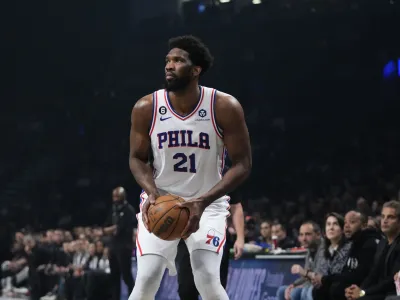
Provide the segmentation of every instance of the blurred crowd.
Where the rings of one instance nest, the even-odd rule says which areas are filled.
[[[393,272],[400,272],[400,249],[388,251],[385,247],[397,246],[397,242],[393,244],[393,240],[400,238],[400,202],[395,200],[384,203],[382,207],[371,209],[362,197],[357,201],[357,207],[343,215],[332,211],[325,215],[322,222],[309,219],[300,219],[297,228],[288,227],[283,218],[271,219],[259,219],[257,214],[245,213],[245,252],[266,252],[277,254],[287,251],[292,252],[307,250],[306,266],[293,266],[292,272],[301,276],[301,280],[287,287],[280,287],[277,295],[279,300],[328,300],[353,299],[345,297],[345,288],[363,283],[373,266],[380,241],[387,243],[381,253],[385,258],[375,263],[379,265],[386,264],[388,268],[373,270],[386,280],[391,279],[381,291],[381,298],[394,292]],[[107,299],[111,298],[109,248],[113,238],[106,234],[107,227],[74,227],[72,231],[60,229],[37,232],[24,229],[14,234],[10,258],[1,264],[1,286],[4,297],[30,297],[34,300],[38,299],[49,300],[57,298],[70,300],[89,299]],[[236,233],[229,219],[230,236],[234,242]],[[136,229],[131,237],[134,243],[136,235]],[[386,258],[389,254],[394,257]],[[134,248],[131,255],[135,255]]]
[[[345,216],[332,212],[326,215],[322,232],[319,225],[312,221],[304,221],[300,227],[298,240],[302,246],[308,250],[304,266],[293,265],[291,270],[293,274],[299,275],[299,279],[287,286],[281,286],[277,292],[277,299],[284,300],[352,300],[361,298],[371,300],[400,299],[394,295],[399,292],[400,282],[398,276],[400,272],[400,202],[393,200],[383,204],[379,226],[376,221],[360,211],[348,211]]]
[[[95,227],[75,227],[72,232],[59,229],[46,231],[42,233],[21,231],[15,233],[11,251],[10,260],[4,261],[1,266],[1,285],[3,296],[11,297],[22,296],[28,296],[32,299],[54,299],[58,297],[65,299],[108,299],[110,294],[109,289],[109,279],[110,269],[108,245],[110,239],[103,236],[103,229]]]

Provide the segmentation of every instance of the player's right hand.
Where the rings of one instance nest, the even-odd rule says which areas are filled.
[[[145,227],[150,233],[149,226],[148,215],[147,215],[150,205],[154,205],[156,201],[157,196],[154,194],[149,194],[147,199],[144,203],[142,207],[142,219]]]

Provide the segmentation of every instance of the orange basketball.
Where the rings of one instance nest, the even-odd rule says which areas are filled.
[[[166,195],[160,197],[156,199],[156,203],[148,208],[149,230],[155,235],[161,239],[170,241],[180,239],[183,231],[187,224],[189,217],[189,210],[186,208],[180,208],[176,206],[185,200],[175,195]]]

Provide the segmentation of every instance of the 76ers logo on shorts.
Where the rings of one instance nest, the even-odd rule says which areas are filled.
[[[212,229],[208,231],[207,236],[206,244],[211,244],[216,247],[218,247],[220,243],[220,239],[219,237],[215,235],[215,230],[212,230]]]

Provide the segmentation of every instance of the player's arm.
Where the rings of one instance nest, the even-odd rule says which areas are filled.
[[[236,241],[234,245],[234,251],[235,259],[237,259],[241,257],[243,252],[245,239],[244,234],[244,214],[242,205],[239,201],[239,203],[233,204],[232,203],[231,208],[232,220],[233,226],[236,232]]]
[[[109,235],[115,233],[117,229],[117,226],[115,225],[114,225],[107,227],[103,228],[103,231],[105,235]]]
[[[130,169],[136,181],[148,195],[148,200],[142,208],[142,216],[146,227],[147,225],[147,210],[149,205],[154,202],[159,195],[153,177],[153,172],[151,167],[148,163],[148,160],[151,146],[151,142],[149,132],[152,120],[153,109],[152,96],[148,95],[137,102],[133,108],[131,116],[130,145],[129,163]]]
[[[237,240],[242,241],[243,241],[243,244],[245,239],[244,237],[244,216],[243,207],[241,203],[236,203],[238,204],[232,204],[230,209],[231,211],[232,219],[232,223],[234,228],[236,232]]]
[[[211,190],[201,197],[207,205],[237,188],[250,174],[252,166],[252,158],[249,134],[248,129],[246,124],[242,107],[238,101],[233,97],[229,95],[221,93],[217,93],[215,108],[216,116],[216,120],[219,126],[223,131],[223,140],[232,164],[230,168],[223,177],[219,183],[214,186]]]
[[[250,142],[248,130],[245,121],[243,109],[237,100],[228,94],[218,93],[215,106],[216,118],[218,125],[222,129],[224,134],[223,138],[225,146],[232,164],[230,169],[226,172],[222,179],[208,192],[196,199],[182,203],[178,206],[189,208],[190,214],[188,223],[182,234],[182,238],[186,239],[191,233],[196,232],[199,228],[199,224],[202,213],[206,207],[216,200],[234,190],[249,176],[252,166],[252,162]]]

